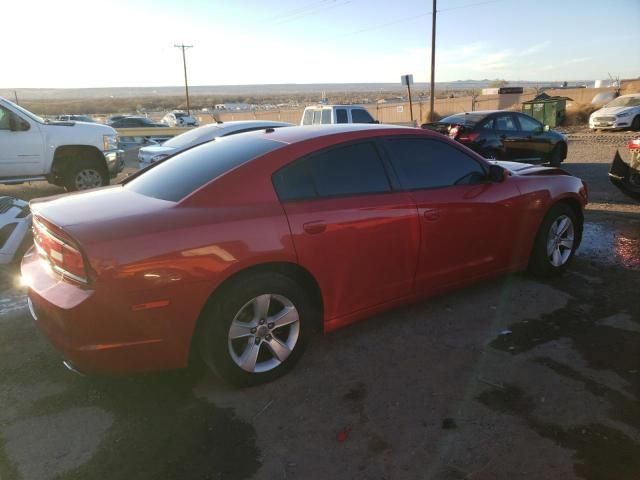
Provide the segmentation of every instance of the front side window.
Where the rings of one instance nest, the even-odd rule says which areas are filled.
[[[503,114],[495,116],[495,129],[503,131],[517,131],[517,127],[511,114]]]
[[[387,139],[386,144],[394,168],[402,186],[408,190],[439,188],[480,183],[487,177],[484,170],[476,160],[454,147],[443,142],[430,139],[406,138]]]
[[[348,118],[346,109],[337,109],[336,112],[336,123],[341,124],[349,123],[348,122]]]
[[[520,124],[521,130],[527,132],[534,132],[542,130],[542,125],[536,120],[525,115],[518,115],[518,119]]]
[[[10,111],[1,106],[0,107],[0,130],[10,130],[11,123],[10,120],[11,115],[12,115]]]
[[[313,125],[316,125],[321,124],[321,113],[323,113],[319,110],[315,110],[313,113]]]
[[[273,183],[280,199],[284,201],[291,200],[300,200],[321,197],[326,197],[371,194],[389,192],[391,188],[383,163],[374,144],[370,142],[365,142],[336,147],[301,159],[279,170],[273,177]]]
[[[366,110],[362,109],[352,109],[351,113],[352,115],[352,123],[374,123],[374,119]]]

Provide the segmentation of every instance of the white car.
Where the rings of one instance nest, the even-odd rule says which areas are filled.
[[[591,114],[589,118],[589,125],[590,129],[630,129],[636,131],[640,131],[640,94],[631,94],[618,97],[600,109]]]
[[[144,168],[151,164],[192,147],[215,140],[215,138],[269,128],[278,128],[292,126],[290,123],[273,121],[258,121],[248,120],[246,121],[234,121],[223,123],[208,124],[181,134],[172,138],[161,145],[155,145],[144,147],[139,150],[138,156],[139,168]]]
[[[364,107],[359,105],[327,105],[322,104],[318,105],[305,107],[300,125],[340,124],[347,123],[362,123],[369,124],[378,123]]]
[[[183,111],[175,110],[175,111],[168,113],[162,118],[161,123],[165,124],[171,127],[180,127],[197,126],[198,124],[197,120],[192,116]]]

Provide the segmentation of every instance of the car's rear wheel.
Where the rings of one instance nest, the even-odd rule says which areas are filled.
[[[217,374],[230,383],[241,386],[250,386],[274,380],[289,371],[301,357],[311,325],[312,307],[306,293],[296,282],[285,276],[274,273],[258,273],[237,278],[226,285],[212,299],[203,312],[202,327],[199,333],[200,351],[203,361]]]
[[[631,126],[631,130],[636,131],[640,131],[640,115],[637,115],[633,120]]]
[[[531,272],[540,277],[547,277],[560,274],[568,267],[572,260],[576,250],[582,230],[582,225],[572,208],[563,202],[553,206],[546,215],[539,229],[530,258],[529,267]]]

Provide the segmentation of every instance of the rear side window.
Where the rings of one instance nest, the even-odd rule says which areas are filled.
[[[282,201],[293,200],[300,200],[318,197],[325,197],[370,194],[387,192],[391,190],[389,181],[381,159],[374,144],[366,142],[337,147],[299,160],[278,171],[273,177],[273,182],[279,197]]]
[[[471,157],[452,146],[440,141],[428,139],[406,138],[408,139],[390,139],[386,141],[393,166],[403,187],[409,190],[440,188],[458,185],[476,184],[483,181],[486,175],[480,164]]]
[[[347,123],[348,123],[348,118],[346,109],[336,109],[336,123],[340,124]]]
[[[322,124],[331,124],[331,110],[329,109],[323,109],[322,112],[322,118],[321,120]]]
[[[480,126],[481,129],[485,129],[492,130],[494,129],[494,119],[495,118],[491,117],[490,118],[484,121]]]
[[[351,113],[352,115],[352,123],[373,123],[374,121],[373,117],[365,110],[361,109],[352,109]]]
[[[503,131],[517,131],[517,127],[511,114],[503,114],[495,116],[495,129]]]
[[[304,111],[304,112],[302,124],[305,125],[311,125],[312,123],[313,115],[313,111],[308,109]]]
[[[157,164],[125,184],[124,187],[140,194],[169,201],[177,202],[213,179],[246,162],[282,146],[282,143],[258,137],[230,136],[189,149]]]

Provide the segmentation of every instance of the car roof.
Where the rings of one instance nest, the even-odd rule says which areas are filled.
[[[382,132],[391,134],[395,131],[401,131],[412,130],[421,134],[425,133],[437,136],[442,135],[430,131],[395,125],[377,124],[328,124],[324,125],[296,126],[268,131],[260,131],[252,132],[242,135],[269,135],[265,138],[287,144],[295,143],[322,137],[332,136],[356,132],[364,132],[368,131],[377,132]]]

